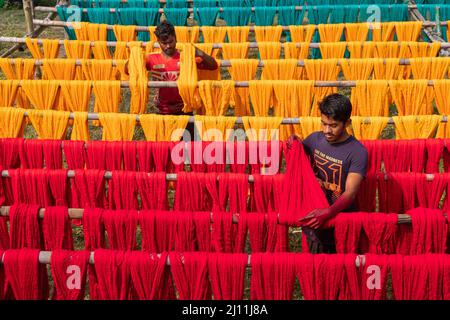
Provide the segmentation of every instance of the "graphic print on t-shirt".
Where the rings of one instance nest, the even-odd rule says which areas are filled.
[[[342,194],[342,179],[343,161],[329,156],[317,149],[314,149],[314,171],[316,172],[320,171],[325,179],[323,180],[318,178],[320,183],[323,188],[331,193],[331,197],[333,202]]]

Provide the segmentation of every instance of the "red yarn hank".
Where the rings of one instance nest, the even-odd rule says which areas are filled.
[[[187,252],[183,253],[175,252],[170,252],[169,257],[171,266],[171,270],[178,296],[180,300],[211,300],[211,290],[208,278],[208,254],[199,252]]]
[[[368,252],[374,254],[391,254],[395,253],[396,247],[396,238],[398,227],[398,215],[394,213],[393,214],[381,213],[370,213],[364,221],[363,219],[363,228],[368,240]]]
[[[360,211],[365,212],[376,212],[376,205],[377,191],[378,181],[376,173],[368,173],[366,177],[362,182],[361,186],[357,194],[356,199],[357,206]],[[383,175],[379,174],[380,178]]]
[[[119,251],[98,249],[94,251],[94,259],[95,261],[94,268],[90,268],[90,272],[94,271],[92,276],[89,281],[90,285],[94,284],[94,288],[96,288],[96,293],[90,297],[94,300],[128,300],[130,297],[130,275],[128,271],[127,255],[125,251]]]
[[[367,173],[367,174],[371,174],[381,172],[382,152],[383,148],[382,143],[383,145],[385,141],[379,140],[361,140],[360,142],[362,143],[367,150],[368,154]]]
[[[136,141],[133,141],[129,142],[123,142],[122,146],[123,158],[123,169],[127,171],[138,171],[137,160],[137,145]]]
[[[109,180],[108,185],[109,189],[108,191],[109,209],[138,209],[137,192],[138,192],[135,177],[135,172],[121,171],[112,171],[112,179]]]
[[[141,203],[142,209],[147,210],[167,210],[169,206],[168,204],[167,193],[168,189],[165,172],[156,172],[152,173],[136,172],[136,179],[137,186],[141,199]]]
[[[291,225],[299,225],[299,219],[310,213],[313,209],[329,207],[327,201],[316,179],[307,156],[304,151],[303,147],[299,141],[294,141],[292,148],[286,152],[286,172],[284,177],[283,192],[281,198],[281,203],[279,219],[281,223],[285,223]]]
[[[293,254],[287,253],[253,253],[251,256],[251,265],[252,269],[250,291],[250,299],[255,300],[291,300],[293,296],[293,292],[295,280],[295,259]]]
[[[23,204],[17,204],[10,207],[10,211],[9,215],[10,219],[10,249],[17,249],[28,248],[31,249],[43,249],[42,242],[41,228],[39,220],[39,206]]]
[[[247,199],[249,191],[248,175],[244,174],[222,173],[218,175],[219,197],[220,206],[220,210],[224,211],[228,211],[234,213],[243,213],[247,212]]]
[[[71,170],[80,169],[84,169],[86,165],[86,158],[87,158],[85,145],[85,141],[79,141],[65,140],[63,143],[64,153],[67,164],[68,169]]]
[[[361,212],[356,212],[352,213],[343,213],[339,214],[333,218],[333,221],[329,221],[334,227],[334,235],[336,243],[336,249],[337,253],[358,253],[361,235],[362,230],[364,221],[368,219],[368,214]]]
[[[106,170],[106,149],[107,141],[88,141],[86,149],[86,165],[87,169]]]
[[[15,203],[25,203],[38,205],[44,207],[52,205],[52,198],[50,193],[49,180],[46,170],[40,169],[16,169],[14,170],[9,170],[10,178],[11,176],[12,191]]]
[[[45,167],[48,169],[61,169],[63,168],[62,159],[62,149],[61,144],[63,143],[59,140],[41,140],[41,141],[43,145],[43,152],[45,163]]]
[[[41,140],[35,139],[24,139],[23,144],[20,145],[19,153],[21,164],[21,168],[26,169],[40,169],[44,168],[44,157],[43,144]]]
[[[127,262],[133,287],[134,294],[138,300],[164,300],[175,299],[175,292],[172,281],[170,270],[166,263],[168,257],[168,253],[164,252],[159,255],[136,251],[127,252]]]
[[[99,207],[101,208],[106,207],[105,184],[105,179],[104,177],[105,171],[99,170],[75,170],[75,175],[72,181],[72,207],[83,208],[88,208]]]
[[[82,223],[83,221],[83,231],[84,235],[85,249],[91,251],[96,250],[101,248],[105,248],[105,229],[102,218],[103,214],[103,209],[95,208],[85,208],[83,214]]]
[[[438,209],[444,190],[447,188],[448,180],[443,174],[436,173],[431,181],[428,181],[426,174],[419,174],[415,175],[415,185],[417,196],[417,206],[424,207],[434,209]]]
[[[152,163],[151,144],[147,142],[143,141],[136,141],[136,152],[137,154],[139,171],[144,172],[149,172],[154,171],[154,164]]]
[[[49,185],[53,199],[53,204],[56,206],[68,206],[69,201],[68,199],[70,194],[68,188],[68,179],[67,174],[68,174],[66,169],[61,169],[57,170],[48,170],[48,179]]]
[[[39,263],[39,250],[33,249],[11,249],[4,252],[4,270],[7,284],[12,290],[13,296],[15,300],[47,300],[49,295],[47,272],[46,266]]]
[[[245,273],[247,265],[248,258],[247,254],[239,253],[232,254],[220,253],[210,253],[208,256],[208,272],[209,276],[214,300],[243,300],[244,294]]]
[[[90,251],[80,250],[76,251],[62,250],[53,250],[51,256],[51,270],[54,286],[54,290],[52,298],[54,300],[83,300],[85,296],[86,278],[90,255]]]
[[[73,242],[72,231],[68,213],[68,207],[57,206],[55,207],[46,207],[43,220],[42,227],[44,238],[45,246],[45,250],[49,251],[66,249],[64,250],[73,250]]]
[[[412,217],[412,237],[410,243],[410,254],[412,255],[430,253],[445,253],[447,240],[447,229],[446,220],[441,210],[433,209],[417,208],[406,212]]]
[[[426,167],[425,172],[430,173],[435,173],[440,172],[439,167],[440,161],[443,156],[445,146],[444,143],[444,139],[439,139],[435,138],[437,139],[427,139],[426,142]]]
[[[171,212],[152,210],[141,210],[139,216],[139,223],[141,228],[142,242],[142,251],[153,253],[158,253],[166,251],[170,251],[174,248],[176,227],[176,222],[175,217]]]
[[[24,142],[24,138],[0,138],[0,168],[6,169],[10,169],[19,168],[21,165],[20,155],[20,151]]]
[[[130,251],[135,250],[137,246],[136,237],[138,218],[138,212],[135,210],[104,210],[102,213],[102,220],[106,230],[108,239],[109,248],[115,250]]]

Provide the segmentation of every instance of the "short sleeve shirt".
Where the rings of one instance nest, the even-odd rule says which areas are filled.
[[[357,173],[365,177],[368,159],[368,154],[366,148],[355,138],[351,136],[346,140],[342,142],[334,144],[329,143],[322,132],[314,132],[303,141],[305,151],[310,157],[314,172],[322,187],[326,195],[327,200],[331,204],[335,202],[345,190],[345,186],[347,177],[350,172]]]
[[[180,73],[180,54],[177,50],[172,57],[168,58],[162,53],[152,53],[146,56],[145,62],[146,64],[146,68],[150,73],[151,79],[154,81],[177,81]],[[179,93],[178,88],[160,88],[158,93],[155,98],[156,104],[161,114],[181,114],[183,107],[183,101]],[[200,69],[205,69],[204,62],[200,57],[196,57],[197,67]]]

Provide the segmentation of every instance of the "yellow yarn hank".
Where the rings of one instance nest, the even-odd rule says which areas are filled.
[[[377,59],[373,60],[374,67],[374,71],[373,78],[377,80],[397,80],[401,78],[401,73],[400,75],[401,68],[400,63],[400,59],[396,58],[391,58],[389,59]]]
[[[131,141],[133,137],[134,133],[134,129],[136,124],[136,116],[131,114],[115,113],[99,113],[99,119],[102,126],[103,127],[102,140],[107,141]]]
[[[261,75],[261,80],[291,80],[298,79],[299,73],[297,72],[298,68],[298,61],[295,59],[277,59],[273,60],[264,60],[264,66],[263,71]]]
[[[394,40],[395,30],[395,22],[386,22],[378,23],[379,22],[371,24],[372,34],[373,36],[372,41],[381,42],[392,41]]]
[[[273,86],[272,81],[266,80],[250,80],[249,83],[249,91],[254,113],[255,116],[260,117],[268,116],[272,101],[273,90]]]
[[[222,51],[223,59],[227,60],[234,59],[246,59],[248,54],[249,47],[249,43],[248,42],[245,42],[241,43],[223,43],[222,46]]]
[[[273,59],[280,59],[281,47],[282,46],[280,42],[258,42],[258,48],[260,56],[262,60]]]
[[[21,82],[22,88],[30,102],[34,105],[36,109],[46,110],[50,110],[55,108],[55,104],[58,93],[59,87],[58,81],[54,80],[23,80]]]
[[[423,139],[432,138],[436,132],[436,130],[441,120],[442,116],[436,115],[426,115],[416,116],[410,115],[412,116],[398,116],[392,117],[395,124],[396,139]]]
[[[307,59],[309,55],[309,42],[296,43],[290,42],[285,42],[283,45],[285,59],[296,59],[300,60]]]
[[[411,53],[411,57],[415,58],[416,57],[437,57],[441,48],[441,43],[439,42],[428,43],[424,42],[408,42],[409,49]]]
[[[121,88],[120,81],[93,81],[93,92],[95,97],[94,112],[109,113],[115,113],[119,112],[119,106],[121,98]]]
[[[371,26],[367,23],[345,23],[345,28],[344,30],[345,34],[345,38],[347,42],[356,41],[366,41],[369,31],[369,26]]]
[[[93,53],[94,59],[112,59],[112,56],[109,48],[106,41],[95,41],[94,44],[92,51]],[[119,46],[120,48],[120,43]]]
[[[347,42],[347,48],[350,54],[350,58],[352,59],[367,58],[373,58],[375,55],[375,43],[373,42],[363,42],[354,41],[350,42]]]
[[[91,45],[90,41],[86,41],[72,40],[65,39],[64,42],[64,48],[67,58],[72,59],[89,59],[91,56]]]
[[[180,43],[196,43],[198,42],[199,32],[199,27],[197,26],[188,27],[182,26],[174,26],[177,40]]]
[[[19,108],[4,107],[0,109],[0,138],[16,138],[23,135],[24,119],[25,109]]]
[[[74,112],[87,112],[88,110],[91,92],[92,84],[90,81],[69,81],[65,80],[60,82],[61,90],[61,94],[69,111]],[[111,97],[107,97],[109,101]]]
[[[112,60],[81,60],[82,65],[81,69],[86,80],[116,80],[118,76],[117,69],[113,67]]]
[[[351,119],[352,126],[349,129],[350,133],[355,136],[356,139],[361,140],[375,140],[380,138],[383,131],[387,125],[389,118],[387,117],[374,117],[366,118],[357,116],[353,116]]]
[[[289,28],[290,33],[292,42],[311,42],[314,35],[316,29],[316,25],[290,25]]]
[[[433,85],[435,94],[436,104],[438,111],[441,115],[450,115],[450,101],[447,96],[450,91],[450,80],[433,80]]]
[[[59,140],[64,139],[69,119],[70,112],[66,111],[44,110],[28,110],[28,116],[30,120],[40,139],[57,139]]]
[[[228,80],[222,81],[199,81],[199,93],[206,111],[206,115],[220,116],[224,116],[226,112],[229,105],[235,106],[234,97],[235,94],[234,89],[234,81]]]
[[[89,132],[87,124],[88,118],[88,113],[86,112],[74,112],[74,118],[72,127],[71,140],[84,141],[88,141],[89,139]]]
[[[303,139],[307,138],[308,136],[314,132],[322,130],[321,129],[321,125],[322,127],[321,121],[321,117],[302,117],[300,120],[300,127],[299,125],[300,132],[299,130],[298,132],[296,128],[296,134]]]
[[[347,46],[345,42],[331,42],[327,43],[319,43],[319,49],[321,53],[322,57],[322,59],[343,58],[346,50]]]
[[[74,80],[76,76],[76,59],[43,59],[42,72],[42,78],[45,80]]]
[[[33,57],[33,58],[38,59],[42,59],[44,58],[49,59],[53,59],[57,57],[59,52],[59,40],[44,39],[42,40],[43,52],[41,52],[38,42],[38,39],[32,38],[27,38],[29,37],[25,38],[25,42]]]
[[[132,25],[113,25],[113,31],[117,41],[122,41],[126,42],[135,41],[136,39],[136,26]]]
[[[216,68],[218,69],[212,70],[199,69],[197,70],[198,76],[198,80],[220,80],[221,75],[220,74],[220,68]],[[202,43],[200,44],[196,44],[196,47],[204,52],[209,55],[215,58],[217,55],[220,49],[214,49],[213,47],[213,43]],[[216,62],[219,67],[221,62],[221,61],[217,59],[216,58]]]
[[[148,74],[145,67],[144,57],[144,53],[141,47],[135,46],[131,48],[130,60],[129,58],[128,64],[130,80],[129,84],[130,84],[131,99],[130,106],[130,113],[137,114],[141,114],[146,112],[148,99]]]
[[[242,117],[242,121],[249,141],[276,141],[280,140],[280,128],[283,118],[281,117]]]
[[[253,80],[256,76],[256,72],[259,64],[259,60],[253,59],[230,59],[231,66],[228,70],[231,76],[232,80],[237,81],[246,81]],[[235,93],[235,104],[236,102],[234,113],[235,116],[244,116],[250,114],[249,93],[249,88],[236,88]]]
[[[254,27],[255,37],[257,42],[279,42],[283,31],[283,27],[279,25],[275,26],[256,26]]]
[[[183,112],[187,113],[192,111],[200,107],[197,86],[198,79],[197,66],[195,59],[195,48],[192,44],[186,43],[188,44],[180,44],[180,73],[177,82],[179,93],[184,103]]]
[[[11,80],[30,79],[34,79],[35,69],[35,63],[34,59],[24,59],[18,58],[13,60],[14,62],[14,68],[10,61],[12,60],[5,58],[0,58],[0,67],[7,79]],[[16,102],[18,107],[26,108],[30,108],[30,103],[23,89],[18,87]]]
[[[0,80],[0,107],[11,107],[13,106],[16,99],[17,94],[18,90],[18,86],[19,82],[15,80]]]
[[[236,121],[236,117],[215,116],[205,116],[195,115],[195,124],[203,141],[227,141],[233,131]]]
[[[273,81],[273,85],[274,93],[277,103],[274,107],[274,115],[284,117],[296,117],[309,116],[311,111],[312,99],[312,94],[314,86],[314,81],[295,81],[284,80],[280,81]]]
[[[426,96],[428,81],[426,80],[390,80],[389,85],[390,91],[397,108],[399,116],[412,115],[423,115],[432,114],[432,110],[426,107]]]
[[[372,73],[373,72],[374,62],[375,59],[343,59],[339,60],[344,76],[346,80],[368,80]]]
[[[371,80],[369,81],[356,81],[356,87],[352,89],[351,102],[352,102],[353,110],[352,114],[356,116],[365,116],[363,117],[372,116],[387,117],[389,114],[388,83],[386,80]]]
[[[241,26],[237,27],[226,27],[228,41],[231,43],[237,43],[248,42],[249,40],[249,35],[250,27],[248,26]]]
[[[222,26],[202,26],[202,31],[204,43],[221,43],[225,41],[225,39],[227,32],[227,28]]]
[[[394,22],[397,39],[399,41],[417,41],[420,35],[422,30],[423,22],[421,21],[409,21],[405,22]]]
[[[189,116],[176,116],[166,115],[148,114],[140,115],[140,123],[142,127],[147,141],[157,142],[158,141],[179,141],[182,137],[187,125],[189,121]]]
[[[339,42],[341,39],[344,30],[345,24],[341,23],[337,24],[320,24],[317,26],[321,42]]]

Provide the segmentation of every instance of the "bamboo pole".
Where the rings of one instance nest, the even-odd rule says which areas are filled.
[[[42,21],[44,20],[35,19],[34,21],[33,19],[34,24],[40,25],[44,25],[54,27],[72,27],[75,23],[60,21]],[[136,31],[145,32],[149,32],[149,27],[143,26],[136,26]],[[423,27],[435,26],[435,22],[428,22],[428,21],[423,23]],[[113,30],[113,26],[111,25],[107,25],[107,30]],[[289,31],[289,27],[287,26],[283,26],[283,31]],[[250,31],[254,31],[255,27],[254,26],[250,26]],[[373,28],[374,26],[373,24],[369,23],[369,28]],[[442,25],[447,25],[447,22],[441,22]],[[202,31],[202,27],[199,27],[200,32]],[[317,25],[315,25],[315,26],[317,30]]]
[[[85,209],[81,208],[68,208],[68,215],[70,219],[82,219]],[[412,224],[412,219],[409,214],[397,214],[398,220],[398,224]],[[10,212],[11,206],[2,206],[0,209],[0,216],[8,217]],[[44,208],[40,208],[38,214],[38,218],[43,219],[44,218],[46,209]],[[239,214],[233,214],[233,223],[238,224],[239,222]],[[210,212],[210,216],[211,218],[210,222],[214,224],[214,216],[213,212]],[[444,216],[447,220],[447,216],[444,212]],[[347,213],[343,212],[342,214],[350,214],[352,213]],[[137,210],[138,214],[140,214],[140,210]]]
[[[173,173],[167,173],[166,176],[166,181],[170,181],[174,182],[177,181],[177,174]],[[105,179],[108,180],[112,179],[113,172],[111,171],[105,171],[104,176]],[[8,170],[2,170],[1,173],[1,177],[4,178],[11,178],[11,177]],[[73,170],[67,170],[67,177],[70,178],[74,178],[75,176],[75,171]],[[426,180],[427,181],[433,181],[435,175],[433,174],[425,174]],[[254,183],[254,179],[253,175],[249,174],[248,177],[248,182],[250,183]],[[388,176],[384,174],[384,179],[388,181]]]
[[[15,37],[5,37],[0,37],[0,42],[21,43],[21,44],[25,43],[25,38]],[[320,44],[326,44],[326,42],[316,43],[312,41],[309,45],[309,48],[320,48]],[[115,47],[120,42],[114,41],[106,41],[106,46],[111,47]],[[223,43],[213,43],[213,49],[219,49],[223,47]],[[248,42],[250,48],[258,48],[258,42]],[[441,42],[441,48],[450,48],[450,42]],[[153,42],[153,48],[160,48],[158,42]],[[64,40],[55,39],[53,40],[58,40],[58,45],[64,45]],[[141,47],[145,48],[149,42],[141,42]],[[95,46],[94,45],[95,41],[91,41],[81,40],[84,41],[89,42],[91,47]],[[43,44],[43,39],[37,39],[37,43],[41,45]],[[296,43],[296,47],[300,48],[302,43]],[[281,42],[281,47],[283,48],[286,42]],[[69,42],[74,41],[79,41],[77,40],[68,40]],[[400,46],[402,42],[396,42]],[[340,43],[348,43],[344,41]],[[433,44],[429,43],[429,47]],[[129,46],[127,41],[127,47]],[[383,43],[382,41],[377,43]],[[195,43],[198,44],[203,44],[201,43]],[[421,41],[417,43],[422,43]]]
[[[39,256],[39,263],[42,264],[51,264],[51,258],[52,252],[50,251],[40,251]],[[363,255],[358,255],[355,259],[355,266],[359,268],[365,265],[365,256]],[[94,265],[92,264],[95,264],[94,254],[93,250],[90,254],[89,260],[89,264]],[[249,254],[247,260],[247,268],[251,268],[251,254]],[[3,253],[0,258],[0,264],[4,264],[4,254],[6,253]],[[166,266],[171,266],[169,256],[167,256],[166,261]],[[149,256],[154,256],[156,255],[159,259],[161,256],[161,254],[149,253]],[[228,253],[231,255],[234,253]],[[296,253],[299,254],[303,254],[301,253]]]
[[[25,22],[26,30],[27,34],[32,34],[34,30],[33,19],[32,7],[32,3],[31,0],[22,0],[23,4],[23,9],[25,18]],[[50,11],[48,12],[52,12],[54,11]]]
[[[341,81],[338,80],[334,81],[324,81],[314,80],[314,87],[326,87],[351,88],[356,87],[356,81],[343,80]],[[177,81],[148,81],[148,88],[177,88]],[[248,88],[250,81],[234,81],[234,86],[237,88]],[[129,81],[121,81],[121,88],[130,88]],[[43,81],[41,80],[16,80],[19,88],[22,86],[22,81]],[[431,87],[434,86],[434,80],[428,80],[427,85]],[[307,80],[291,80],[294,81],[309,81]],[[94,82],[89,80],[83,80],[85,81]],[[57,79],[52,81],[58,81]],[[272,80],[275,82],[278,80]]]
[[[230,60],[219,60],[219,66],[224,68],[228,68],[232,65]],[[35,59],[35,66],[43,66],[44,61],[53,60],[58,60],[58,58],[53,59]],[[91,61],[94,60],[105,61],[102,59],[75,59],[75,66],[81,66],[83,60],[87,60]],[[410,59],[405,59],[401,58],[403,59],[398,59],[400,65],[410,65]],[[302,60],[298,60],[297,66],[301,67],[305,67],[305,60],[300,59]],[[341,61],[345,61],[349,60],[350,61],[356,59],[340,59],[336,62],[338,66],[342,65]],[[259,60],[258,67],[265,67],[265,60]],[[125,60],[117,60],[111,59],[112,66],[117,66],[117,61],[127,61]],[[15,59],[10,59],[10,64],[13,65],[15,64]],[[387,60],[386,58],[382,58],[384,64],[386,64]],[[322,59],[319,61],[326,61],[330,59]]]

